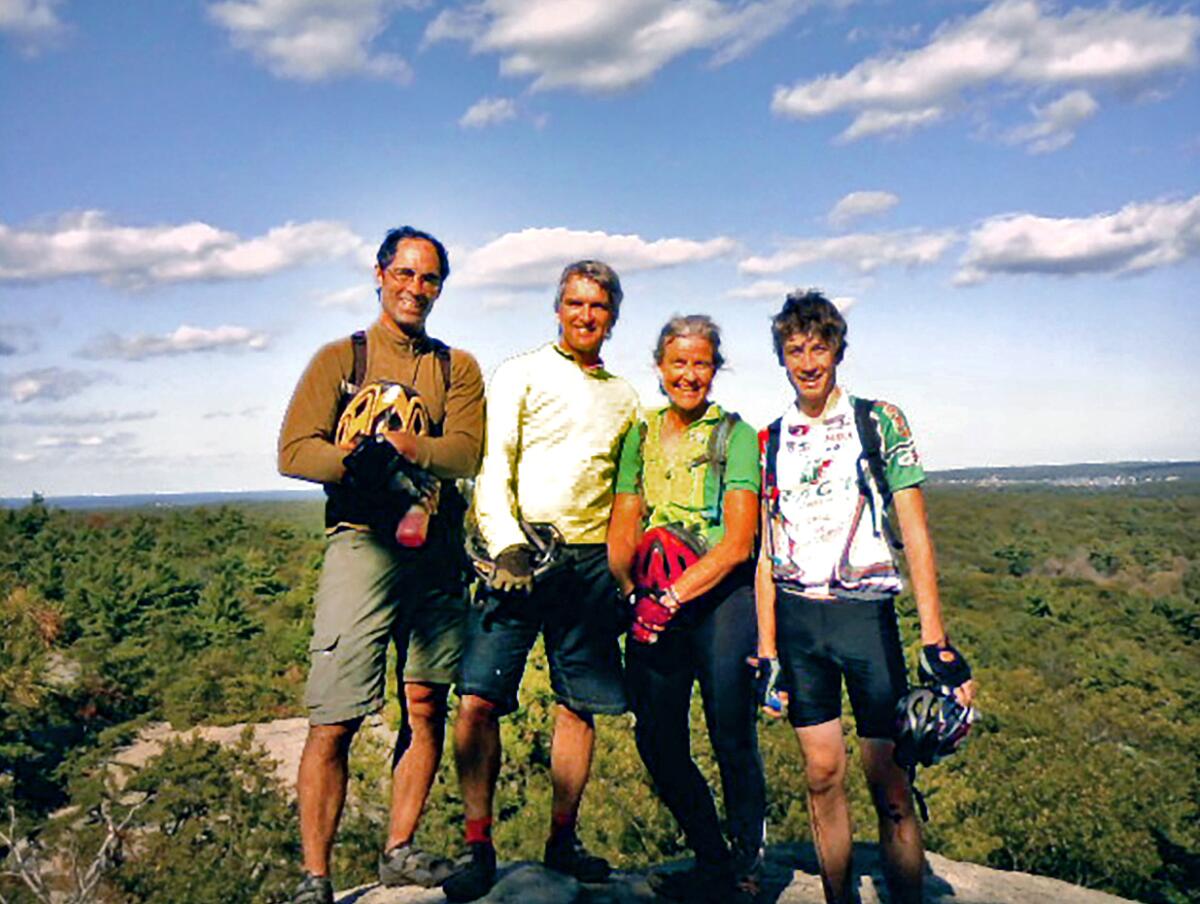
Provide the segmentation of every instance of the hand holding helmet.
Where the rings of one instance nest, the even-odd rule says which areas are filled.
[[[488,585],[493,589],[511,593],[520,592],[528,594],[533,590],[533,564],[534,550],[526,544],[515,544],[505,548],[496,558],[494,569]]]
[[[974,695],[974,687],[971,670],[965,658],[950,642],[948,637],[944,637],[940,643],[923,645],[918,661],[918,676],[923,685],[940,688],[946,693],[952,693],[961,705],[969,707]]]
[[[704,542],[679,524],[653,527],[644,534],[634,553],[632,572],[635,590],[633,622],[630,629],[632,639],[641,643],[654,643],[679,611],[680,603],[673,589],[674,582],[705,553]]]
[[[636,591],[633,609],[633,621],[630,627],[630,633],[633,640],[642,643],[655,643],[678,610],[678,604],[671,605],[670,597],[665,594],[656,594],[648,592]]]

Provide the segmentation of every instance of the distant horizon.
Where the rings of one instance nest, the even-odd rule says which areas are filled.
[[[0,496],[0,508],[11,509],[28,504],[35,495],[52,504],[78,500],[81,508],[88,501],[175,499],[193,497],[216,500],[221,497],[260,497],[266,499],[278,499],[289,496],[319,498],[323,495],[322,485],[297,481],[300,485],[271,488],[243,489],[147,491],[111,494],[97,493],[77,493],[47,494],[32,490],[24,496]],[[928,470],[927,474],[933,483],[943,477],[975,472],[1045,471],[1091,468],[1116,468],[1179,467],[1200,469],[1200,459],[1159,460],[1153,459],[1138,459],[1110,462],[1080,462],[1026,465],[987,465]]]

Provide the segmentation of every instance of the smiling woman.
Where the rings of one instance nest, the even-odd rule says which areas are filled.
[[[695,870],[651,876],[651,885],[660,895],[682,901],[752,901],[760,879],[765,793],[755,731],[752,675],[747,663],[755,648],[755,615],[749,562],[757,523],[759,481],[756,436],[749,426],[708,399],[713,380],[722,363],[719,328],[707,315],[675,317],[662,328],[654,354],[662,390],[670,402],[631,430],[623,444],[608,542],[610,566],[633,603],[633,625],[626,646],[627,680],[638,749],[664,802],[675,816],[696,853]],[[726,843],[707,784],[689,754],[687,713],[694,681],[700,682],[708,731],[721,774],[731,838]],[[684,547],[697,555],[681,556]]]

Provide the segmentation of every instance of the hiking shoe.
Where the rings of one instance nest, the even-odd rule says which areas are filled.
[[[332,881],[326,876],[315,876],[306,872],[294,891],[291,900],[291,904],[334,904]]]
[[[758,901],[762,891],[762,878],[764,866],[763,853],[761,849],[748,854],[741,852],[735,844],[733,866],[734,882],[740,896],[736,900],[740,903],[751,904]]]
[[[495,883],[496,875],[496,858],[494,846],[489,842],[468,843],[468,851],[456,861],[457,870],[442,883],[442,890],[449,902],[466,902],[475,900],[486,895]]]
[[[392,848],[380,856],[378,869],[380,883],[386,887],[409,886],[419,886],[425,888],[432,888],[442,885],[455,871],[455,864],[447,858],[437,856],[426,851],[409,842]]]
[[[570,833],[548,841],[545,847],[543,863],[549,869],[572,876],[581,882],[592,883],[605,881],[611,873],[611,865],[602,858],[589,853],[575,834]]]
[[[742,896],[728,865],[707,865],[701,864],[687,870],[652,873],[647,877],[647,884],[656,895],[672,900],[696,904],[740,904],[754,900]]]

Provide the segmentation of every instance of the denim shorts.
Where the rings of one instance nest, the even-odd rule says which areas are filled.
[[[485,616],[483,608],[473,608],[468,617],[466,646],[456,693],[479,696],[494,704],[502,716],[518,709],[517,694],[529,652],[540,632],[544,637],[552,688],[558,702],[581,714],[619,714],[626,710],[618,637],[623,630],[615,584],[608,567],[606,546],[599,544],[577,544],[566,547],[563,565],[539,578],[531,595],[508,594],[495,598],[496,609]]]
[[[858,736],[868,738],[891,738],[894,732],[895,704],[907,691],[907,675],[892,596],[881,600],[812,600],[779,588],[777,583],[776,604],[777,641],[782,672],[780,686],[789,693],[789,720],[794,727],[813,726],[841,717],[841,680],[844,675]]]
[[[462,651],[466,611],[465,587],[458,567],[447,568],[435,551],[403,550],[364,531],[344,530],[329,537],[315,602],[314,630],[310,646],[311,661],[305,697],[311,724],[332,724],[351,720],[381,709],[384,699],[387,647],[394,639],[398,654],[397,670],[403,681],[450,685],[457,672]]]

